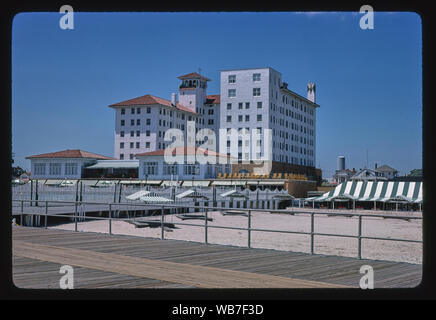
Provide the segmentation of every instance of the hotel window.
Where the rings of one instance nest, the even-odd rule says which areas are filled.
[[[261,79],[261,74],[259,73],[254,73],[253,76],[253,81],[260,81]]]
[[[200,173],[200,166],[197,161],[195,164],[185,164],[184,167],[183,172],[184,170],[184,175],[199,175]]]
[[[146,125],[150,125],[151,123],[151,119],[147,118],[146,121]]]
[[[130,133],[130,137],[134,137],[134,131],[131,131]]]
[[[50,163],[49,166],[49,174],[52,175],[60,175],[61,173],[61,164],[59,163]]]
[[[133,156],[135,155],[131,154],[130,155],[130,160],[133,160]]]
[[[213,119],[209,119],[208,122],[209,125],[213,125],[214,124],[214,120]]]
[[[227,122],[231,122],[232,121],[232,117],[231,116],[227,116],[226,120]]]
[[[257,108],[262,108],[262,102],[260,101],[258,102],[257,103]]]
[[[250,108],[250,103],[248,102],[245,103],[245,108],[248,109]]]
[[[245,116],[245,121],[248,122],[250,121],[250,116],[248,115]]]
[[[124,147],[124,142],[121,142],[120,145],[120,149],[123,149]]]
[[[257,121],[262,121],[262,116],[263,115],[259,114],[257,116]]]
[[[140,131],[136,131],[136,136],[139,137],[140,135]]]
[[[124,158],[124,154],[120,154],[120,160],[123,160]]]
[[[163,165],[163,174],[165,175],[169,175],[173,174],[174,175],[178,174],[178,165],[177,163],[173,164],[169,164],[165,163]]]
[[[140,119],[136,119],[138,120],[136,121],[138,126],[140,125]]]
[[[140,143],[138,142],[136,142],[136,148],[139,149],[140,147]]]
[[[148,129],[146,132],[146,136],[149,137],[150,135],[150,131]]]
[[[236,75],[229,75],[228,78],[228,83],[235,83],[236,81]]]
[[[157,175],[158,171],[158,162],[144,162],[143,170],[143,174],[146,175]]]
[[[66,163],[65,166],[65,175],[77,175],[78,170],[76,169],[78,168],[77,163]]]
[[[146,148],[150,148],[150,142],[146,142]],[[159,145],[160,147],[160,144]]]
[[[130,147],[131,149],[134,148],[134,143],[132,142],[130,142]]]
[[[141,110],[141,108],[137,108],[136,113],[138,114],[142,113],[140,112]]]
[[[260,88],[253,88],[253,96],[260,96],[261,95],[260,90]]]
[[[34,164],[34,167],[35,175],[45,175],[46,171],[46,164],[44,163],[38,163]]]
[[[151,113],[151,107],[147,107],[147,112],[148,114]]]
[[[228,97],[236,97],[236,89],[228,89]]]
[[[243,116],[241,115],[238,116],[238,121],[241,122],[243,121]]]
[[[131,114],[135,114],[135,109],[133,108],[131,108]]]
[[[125,114],[125,110],[123,107],[121,110],[121,115],[124,115]]]
[[[238,105],[238,109],[243,109],[243,103],[239,103]]]
[[[121,131],[120,133],[120,137],[124,137],[124,131]]]
[[[121,126],[124,126],[125,124],[125,120],[121,120]]]
[[[232,106],[232,104],[231,103],[227,103],[227,110],[231,110]]]
[[[209,115],[213,115],[214,114],[214,110],[213,109],[209,109],[208,112]]]
[[[135,122],[134,123],[134,119],[131,119],[131,126],[133,126]]]

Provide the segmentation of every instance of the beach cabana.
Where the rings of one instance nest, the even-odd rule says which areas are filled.
[[[334,201],[339,201],[343,200],[348,201],[353,200],[355,204],[358,203],[362,204],[367,207],[371,207],[376,208],[378,202],[384,209],[387,202],[398,201],[410,201],[410,203],[422,203],[422,190],[423,186],[422,182],[384,181],[347,181],[337,186],[333,189],[317,197],[306,198],[306,201],[313,202],[321,202],[332,203],[332,207],[334,205]]]

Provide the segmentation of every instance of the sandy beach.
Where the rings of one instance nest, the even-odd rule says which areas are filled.
[[[362,258],[415,263],[422,264],[422,244],[393,241],[362,239]],[[422,240],[422,220],[418,219],[409,220],[387,219],[377,217],[363,217],[362,236],[380,237],[418,240]],[[310,253],[310,235],[292,234],[286,234],[274,232],[251,231],[251,248],[266,248],[287,251]],[[252,212],[251,228],[258,229],[285,230],[303,232],[310,232],[310,215],[305,213],[293,214],[274,214],[262,212]],[[357,239],[351,238],[324,236],[315,236],[315,243],[314,248],[315,254],[334,255],[353,257],[357,257]],[[315,215],[315,232],[351,235],[357,235],[358,229],[358,217],[323,216]],[[192,226],[180,225],[170,231],[165,231],[163,236],[167,239],[172,239],[201,242],[205,241],[204,220],[183,220],[173,215],[165,215],[165,222],[196,224]],[[208,228],[208,243],[238,246],[247,246],[248,238],[248,232],[243,230],[232,230],[217,228]],[[112,233],[145,237],[161,238],[161,228],[137,228],[132,224],[124,221],[112,220]],[[208,226],[223,226],[247,228],[248,217],[223,215],[219,212],[209,212],[208,216],[214,219],[208,222]],[[101,220],[78,222],[78,231],[109,233],[109,222]],[[65,223],[50,228],[74,230],[74,223]],[[401,213],[401,215],[417,216],[421,213]]]

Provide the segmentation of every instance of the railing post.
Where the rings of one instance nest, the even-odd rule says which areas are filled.
[[[21,200],[21,210],[20,225],[22,226],[24,225],[23,222],[24,215],[24,211],[23,206],[24,200]]]
[[[48,212],[48,201],[45,201],[45,227],[47,230],[47,226]]]
[[[111,208],[111,204],[109,204],[109,213],[108,211],[109,219],[109,233],[111,236],[112,232],[112,226],[111,219],[112,221],[111,215],[112,217],[111,210],[112,212]]]
[[[205,243],[208,244],[208,213],[206,210],[205,215]]]
[[[311,254],[314,254],[314,212],[312,212],[311,215]]]
[[[164,240],[164,206],[162,206],[161,211],[161,239]]]
[[[358,259],[362,259],[361,254],[361,243],[362,227],[362,217],[363,216],[359,215],[358,224]]]
[[[251,248],[251,210],[248,210],[248,225],[247,229],[248,233],[248,248]]]
[[[75,230],[77,233],[77,228],[78,230],[77,225],[77,202],[75,202],[75,209],[74,216],[75,226]]]

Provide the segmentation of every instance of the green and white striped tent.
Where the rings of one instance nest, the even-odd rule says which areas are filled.
[[[387,181],[347,181],[337,186],[329,192],[317,197],[306,198],[305,200],[311,202],[343,201],[352,200],[356,201],[381,202],[397,202],[422,203],[423,197],[423,189],[422,182],[409,182]]]

